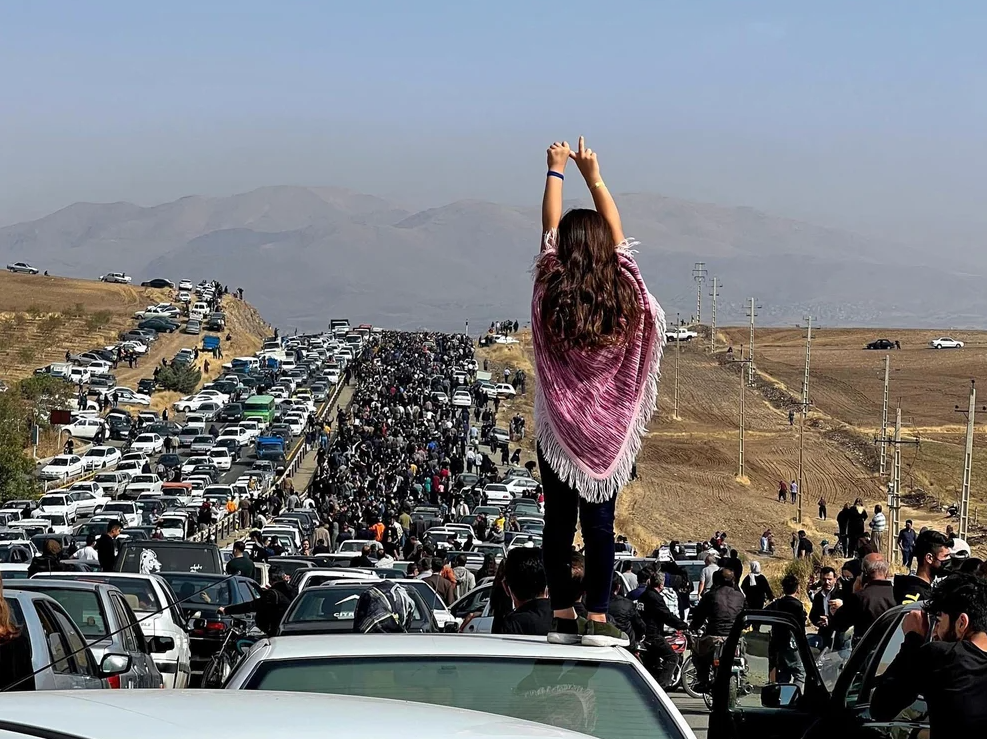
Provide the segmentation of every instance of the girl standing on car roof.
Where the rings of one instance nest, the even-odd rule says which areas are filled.
[[[567,142],[555,143],[548,149],[548,169],[543,204],[543,240],[536,266],[531,323],[538,381],[535,403],[536,436],[545,503],[544,558],[555,621],[548,641],[602,646],[630,644],[627,635],[606,622],[614,561],[614,522],[616,494],[630,480],[645,429],[655,409],[665,329],[664,312],[648,291],[630,251],[635,242],[625,239],[618,210],[601,177],[596,155],[580,137],[577,152],[570,151]],[[591,192],[596,210],[574,209],[562,216],[562,186],[567,160],[573,159]],[[584,581],[587,620],[577,619],[570,558],[578,514],[582,529],[586,559]]]

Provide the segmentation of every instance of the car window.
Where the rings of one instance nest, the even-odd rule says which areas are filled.
[[[133,620],[123,606],[119,598],[116,594],[111,594],[110,599],[111,606],[114,611],[116,620],[118,621],[119,634],[124,648],[127,652],[132,653],[139,651],[135,636],[132,629],[129,625]]]
[[[263,662],[245,687],[246,689],[299,691],[386,698],[485,711],[580,732],[605,739],[658,739],[682,736],[670,715],[632,665],[581,660],[575,661],[480,657],[432,658],[419,656],[407,657],[309,658]]]
[[[72,621],[62,609],[40,602],[36,602],[36,607],[48,645],[53,671],[62,674],[92,674],[87,651],[86,645]]]
[[[900,651],[904,640],[904,632],[902,628],[904,612],[895,621],[887,637],[876,651],[877,659],[871,661],[873,674],[867,678],[858,691],[858,704],[869,702],[871,693]],[[919,722],[927,719],[928,707],[923,697],[919,696],[913,703],[901,711],[894,720],[898,721]]]
[[[98,595],[95,591],[52,587],[46,587],[44,593],[60,604],[68,613],[87,639],[95,640],[105,636],[109,633],[106,617]]]
[[[868,637],[855,648],[853,654],[853,673],[849,680],[844,704],[849,708],[868,704],[874,684],[873,676],[884,672],[901,647],[900,625],[905,613],[901,612],[894,616],[893,622],[882,619],[878,623],[883,623],[887,628],[873,628],[868,632]],[[885,659],[887,664],[880,665]]]

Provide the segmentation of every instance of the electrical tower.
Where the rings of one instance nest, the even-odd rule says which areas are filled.
[[[806,418],[810,405],[808,388],[811,352],[812,318],[806,316],[807,327],[804,369],[802,388],[802,397],[800,405],[799,440],[799,450],[797,475],[798,485],[797,512],[796,521],[801,525],[803,517],[803,502],[806,493],[804,479],[804,428]]]
[[[707,273],[704,262],[695,262],[693,272],[693,278],[697,285],[697,303],[696,324],[701,326],[701,319],[702,295],[703,283],[705,282]]]
[[[890,355],[886,355],[884,365],[884,379],[881,428],[881,438],[885,437],[887,433],[888,419],[889,395],[889,376]],[[883,479],[887,472],[886,465],[886,446],[882,444],[880,448],[880,454],[879,475]]]
[[[742,346],[740,349],[740,359],[734,361],[741,365],[740,372],[740,415],[739,438],[739,453],[738,478],[745,479],[745,436],[746,414],[746,386],[747,384],[743,364],[749,364],[751,360],[742,358],[744,350]]]
[[[749,385],[754,386],[755,369],[754,360],[754,341],[755,319],[757,315],[757,310],[763,307],[756,304],[756,299],[751,296],[747,315],[750,319],[750,331],[748,353],[748,367]]]
[[[975,381],[971,380],[968,410],[964,411],[958,405],[955,410],[967,413],[967,429],[960,506],[958,536],[965,541],[968,537],[970,493],[974,436],[974,431],[976,403],[976,394]]]
[[[717,277],[712,277],[712,289],[710,295],[712,300],[711,305],[710,343],[710,349],[711,353],[715,353],[716,333],[716,312],[718,292],[719,285]]]
[[[894,562],[896,536],[900,526],[901,459],[901,445],[919,445],[920,441],[916,439],[905,440],[901,438],[901,410],[900,402],[896,409],[896,416],[894,434],[892,438],[885,436],[874,440],[875,442],[884,445],[889,444],[893,445],[892,478],[887,487],[888,525],[886,540],[883,544],[888,562]]]
[[[681,353],[681,346],[682,342],[677,340],[676,343],[674,369],[674,387],[673,420],[680,420],[678,411],[679,409],[679,394],[678,390],[679,378],[679,357]],[[680,313],[676,312],[676,323],[677,329],[681,327]]]

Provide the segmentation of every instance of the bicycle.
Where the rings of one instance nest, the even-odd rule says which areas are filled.
[[[259,637],[250,636],[246,630],[247,622],[235,618],[227,629],[225,638],[219,649],[208,661],[203,671],[201,688],[221,688],[250,648],[258,641]]]

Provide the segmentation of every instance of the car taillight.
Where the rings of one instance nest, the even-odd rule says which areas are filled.
[[[107,682],[110,689],[121,689],[121,680],[119,675],[114,675],[107,678]]]
[[[216,621],[218,622],[208,622],[206,625],[206,631],[224,631],[227,629],[227,625],[225,623]]]

